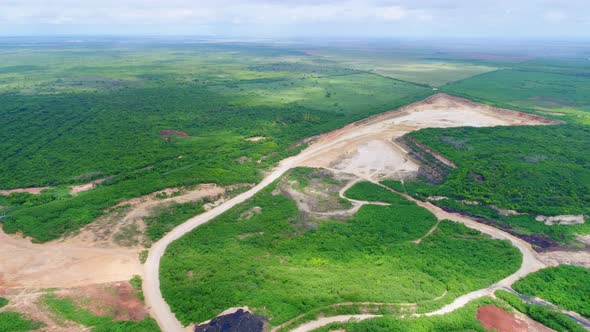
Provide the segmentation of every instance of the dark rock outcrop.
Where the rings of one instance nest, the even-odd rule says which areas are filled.
[[[248,311],[244,311],[243,309],[238,309],[236,312],[229,314],[219,316],[207,323],[195,327],[195,332],[263,332],[266,324],[266,319],[261,316],[255,315]]]

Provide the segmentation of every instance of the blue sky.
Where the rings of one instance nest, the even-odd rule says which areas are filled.
[[[23,35],[197,35],[282,38],[289,37],[468,37],[549,37],[553,38],[574,37],[590,37],[590,0],[396,0],[315,0],[289,1],[267,0],[215,0],[209,1],[189,0],[0,0],[0,36]]]

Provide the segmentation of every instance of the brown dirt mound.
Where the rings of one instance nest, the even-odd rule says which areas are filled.
[[[178,130],[160,130],[160,136],[165,140],[169,140],[169,138],[173,136],[182,137],[186,137],[190,136],[186,132]]]
[[[529,330],[527,324],[523,321],[519,320],[503,309],[492,305],[479,307],[477,313],[477,318],[486,329],[493,330],[500,332],[528,332]]]

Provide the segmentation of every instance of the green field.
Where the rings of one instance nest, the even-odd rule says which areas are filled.
[[[387,201],[391,206],[365,206],[351,219],[344,221],[318,221],[317,227],[305,227],[301,220],[295,202],[281,195],[274,195],[272,186],[246,203],[239,206],[213,221],[198,228],[169,247],[161,263],[161,278],[163,295],[178,318],[185,324],[207,320],[229,307],[248,306],[257,312],[272,319],[272,324],[277,325],[304,313],[336,303],[355,302],[418,303],[419,311],[438,307],[459,295],[488,285],[515,271],[520,263],[520,253],[506,242],[491,239],[456,223],[443,221],[436,232],[418,245],[412,242],[426,234],[436,222],[435,217],[426,210],[374,184],[360,183],[347,192],[348,198]],[[254,207],[260,207],[262,212],[247,219],[242,217]]]
[[[515,290],[529,297],[539,297],[552,303],[564,309],[574,311],[586,317],[590,318],[590,269],[578,266],[560,265],[561,266],[547,268],[531,274],[515,283],[513,287]]]

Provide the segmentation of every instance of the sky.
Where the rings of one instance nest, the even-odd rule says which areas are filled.
[[[371,37],[379,38],[398,37],[456,38],[465,37],[514,38],[530,37],[535,38],[590,38],[590,0],[364,0],[290,0],[58,0],[0,0],[0,36],[74,35],[182,35],[228,37],[256,37],[275,38],[298,37]]]

